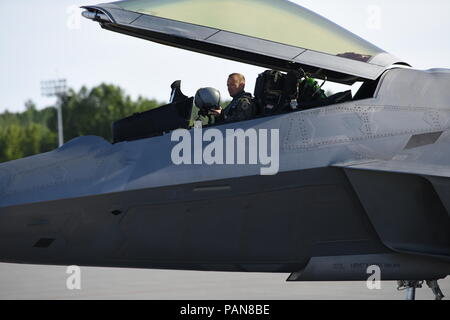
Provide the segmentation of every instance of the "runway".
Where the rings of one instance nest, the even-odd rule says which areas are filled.
[[[67,280],[71,275],[66,273],[68,267],[53,266],[8,264],[0,263],[0,300],[23,299],[55,299],[62,300],[85,299],[90,300],[105,299],[109,300],[113,299],[188,300],[404,300],[405,292],[396,291],[396,281],[381,282],[381,290],[369,290],[364,282],[285,282],[289,274],[239,273],[179,271],[81,267],[80,290],[68,290],[66,284]],[[423,289],[417,289],[416,300],[433,300],[434,296],[429,288],[425,284]],[[450,276],[439,282],[446,299],[450,299]]]

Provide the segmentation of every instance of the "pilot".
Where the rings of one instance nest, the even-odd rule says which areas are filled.
[[[244,91],[245,87],[245,77],[241,74],[237,73],[233,73],[229,75],[227,82],[228,91],[231,97],[233,98],[229,105],[224,109],[220,108],[215,110],[210,110],[211,115],[215,116],[217,122],[231,122],[247,120],[253,117],[256,113],[255,106],[252,102],[252,95]]]

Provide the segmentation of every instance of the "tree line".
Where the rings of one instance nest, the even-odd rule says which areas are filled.
[[[111,125],[115,121],[133,114],[159,107],[166,103],[139,97],[134,100],[118,86],[107,84],[102,84],[91,89],[83,87],[78,91],[71,89],[59,99],[62,107],[64,138],[66,142],[76,137],[90,135],[100,136],[112,143]],[[31,101],[25,103],[26,111],[19,113],[12,113],[7,111],[0,115],[0,163],[54,150],[58,146],[57,125],[57,113],[55,107],[49,107],[38,111],[35,104]]]

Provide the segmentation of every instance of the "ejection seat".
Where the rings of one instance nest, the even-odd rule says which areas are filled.
[[[267,70],[259,75],[256,81],[254,94],[254,98],[257,108],[257,116],[264,116],[299,110],[303,110],[312,108],[325,106],[352,100],[351,90],[340,92],[328,97],[314,79],[306,76],[304,72],[300,71],[289,71],[288,73],[272,70]]]

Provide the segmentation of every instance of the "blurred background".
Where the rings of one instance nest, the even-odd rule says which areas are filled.
[[[98,24],[83,18],[79,6],[97,4],[99,0],[22,0],[18,1],[0,1],[0,11],[4,13],[0,23],[0,162],[11,160],[51,150],[58,146],[57,115],[55,107],[61,105],[63,113],[64,142],[82,135],[97,135],[111,141],[111,123],[126,116],[162,105],[169,99],[171,82],[182,79],[182,89],[186,95],[193,96],[199,87],[217,87],[221,92],[223,101],[229,99],[226,84],[227,75],[233,72],[243,73],[247,79],[247,91],[252,92],[257,75],[265,70],[261,68],[185,51],[118,34],[101,29]],[[392,1],[386,0],[295,0],[295,2],[324,16],[419,69],[440,68],[450,68],[450,44],[448,40],[450,29],[450,4],[448,0],[413,1],[401,0]],[[65,79],[66,91],[58,96],[46,94],[42,81]],[[339,87],[330,83],[325,88],[329,93],[339,91]]]

